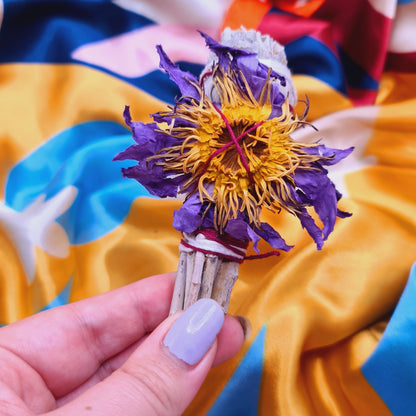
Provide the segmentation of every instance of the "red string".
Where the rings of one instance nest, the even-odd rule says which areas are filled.
[[[263,253],[256,255],[245,256],[244,260],[253,260],[265,258],[273,256],[277,256],[281,254],[279,252],[274,250],[269,252]]]
[[[237,249],[239,248],[246,249],[248,246],[248,240],[243,240],[237,239],[227,234],[223,235],[219,237],[215,229],[203,229],[197,233],[202,234],[209,240],[214,241],[220,244],[226,248],[240,256],[243,254]],[[233,256],[217,252],[196,247],[182,239],[181,242],[182,245],[193,250],[208,254],[214,255],[232,261],[236,262],[241,264],[244,260],[253,260],[271,257],[280,255],[279,251],[275,250],[255,255],[244,256],[244,257],[240,259]]]
[[[241,264],[244,260],[244,256],[243,258],[239,258],[221,253],[200,248],[192,245],[183,240],[181,240],[181,244],[186,247],[192,249],[192,250],[201,252],[205,254],[208,254],[223,258]]]

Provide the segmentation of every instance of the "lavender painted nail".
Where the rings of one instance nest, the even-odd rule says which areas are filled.
[[[171,353],[188,364],[193,365],[200,361],[213,343],[224,322],[224,313],[218,303],[211,299],[200,299],[186,310],[175,322],[165,337],[163,342],[168,348]]]

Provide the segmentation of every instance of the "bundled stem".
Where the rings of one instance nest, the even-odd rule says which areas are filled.
[[[173,314],[188,307],[199,299],[204,298],[211,298],[217,301],[220,305],[225,313],[227,313],[229,303],[232,289],[236,280],[237,280],[239,263],[223,259],[217,256],[182,247],[180,253],[176,280],[171,305],[170,314]]]

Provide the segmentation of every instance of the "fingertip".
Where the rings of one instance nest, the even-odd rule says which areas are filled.
[[[230,315],[226,315],[224,321],[223,326],[217,337],[217,353],[213,365],[216,366],[230,359],[238,353],[242,346],[246,338],[245,328],[251,327],[250,323],[245,322],[243,327],[240,317],[235,317]]]
[[[250,339],[248,338],[250,337],[252,330],[252,326],[250,320],[246,317],[242,315],[235,315],[234,318],[236,318],[238,320],[242,327],[244,335],[244,340]]]
[[[218,303],[211,299],[200,299],[181,314],[171,327],[164,340],[164,345],[168,347],[171,353],[188,364],[193,365],[199,362],[213,344],[217,335],[221,329],[224,321],[224,315],[222,310]]]

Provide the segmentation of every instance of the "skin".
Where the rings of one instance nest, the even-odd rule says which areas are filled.
[[[171,296],[173,290],[174,274],[167,274],[148,278],[104,294],[40,313],[0,329],[0,416],[31,416],[37,414],[46,414],[51,416],[80,415],[145,415],[179,415],[184,411],[198,391],[210,368],[223,362],[236,354],[244,341],[243,329],[237,319],[227,315],[223,326],[214,343],[199,363],[191,366],[173,356],[163,344],[163,338],[179,314],[168,317]]]

